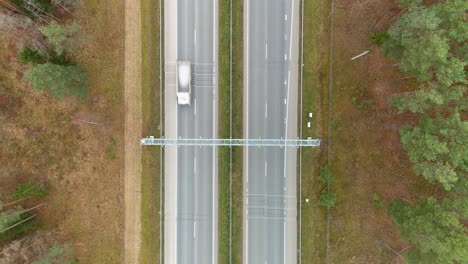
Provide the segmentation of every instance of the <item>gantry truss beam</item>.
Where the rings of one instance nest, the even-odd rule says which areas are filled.
[[[148,137],[141,139],[140,143],[141,145],[156,146],[233,146],[256,147],[319,147],[321,140],[317,139],[257,139],[206,139],[202,138],[196,139],[191,139],[181,138],[177,139],[161,138]]]

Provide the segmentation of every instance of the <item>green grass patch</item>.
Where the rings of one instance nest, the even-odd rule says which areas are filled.
[[[159,0],[141,0],[142,14],[142,98],[143,120],[143,135],[149,135],[160,136],[159,126],[160,122],[160,117],[159,113],[160,105],[159,72],[160,53],[159,52]],[[142,187],[142,199],[141,203],[142,217],[142,235],[141,258],[141,263],[159,263],[160,253],[160,236],[159,227],[160,221],[159,206],[162,193],[160,193],[160,148],[154,147],[144,148],[142,152],[142,177],[141,181]]]
[[[16,188],[14,192],[10,195],[11,199],[15,200],[25,198],[40,198],[46,196],[49,192],[44,188],[33,183],[20,183]]]
[[[385,206],[385,205],[381,197],[376,193],[374,193],[372,197],[372,205],[377,208],[384,208]]]
[[[220,0],[219,5],[219,102],[219,136],[222,138],[229,138],[230,134],[230,89],[229,80],[230,74],[229,70],[230,34],[230,0]],[[242,103],[243,77],[243,1],[239,0],[233,0],[233,20],[232,53],[233,57],[232,78],[232,110],[233,118],[232,127],[233,137],[238,138],[242,137],[242,119],[243,107]],[[230,209],[230,162],[229,158],[230,154],[229,148],[224,147],[219,149],[219,209],[218,213],[219,225],[219,263],[230,263],[230,230],[229,225],[230,221],[229,217]],[[232,161],[232,263],[242,263],[242,210],[243,206],[242,193],[242,186],[243,182],[242,171],[242,148],[233,148]]]
[[[117,147],[117,141],[111,136],[109,136],[109,143],[107,147],[105,153],[106,151],[106,157],[111,160],[115,160],[117,157],[116,149]]]
[[[302,98],[303,104],[301,125],[304,138],[310,137],[323,139],[321,149],[302,148],[302,197],[298,197],[302,200],[302,210],[300,235],[301,239],[301,257],[302,263],[324,263],[326,251],[326,210],[319,208],[319,202],[320,193],[323,187],[319,180],[321,159],[325,164],[326,151],[327,123],[328,73],[328,46],[329,42],[328,33],[329,22],[328,17],[330,7],[327,1],[305,1],[304,10],[304,24],[303,49],[304,57]],[[307,121],[312,123],[311,129],[307,127]],[[309,113],[313,113],[313,117],[309,119]]]

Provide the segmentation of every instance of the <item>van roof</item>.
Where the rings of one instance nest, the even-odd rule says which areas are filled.
[[[190,83],[190,63],[188,62],[180,62],[178,68],[178,76],[179,86],[181,86],[183,88],[188,87]]]

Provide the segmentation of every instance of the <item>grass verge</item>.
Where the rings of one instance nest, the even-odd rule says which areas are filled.
[[[220,0],[219,5],[219,115],[219,136],[222,138],[230,138],[230,71],[229,63],[230,53],[230,0]],[[243,0],[232,0],[233,7],[232,48],[233,63],[232,68],[232,136],[235,138],[242,138],[242,108],[243,60]],[[230,263],[230,152],[229,148],[220,148],[219,153],[219,209],[218,213],[219,227],[219,263]],[[242,186],[243,182],[242,171],[242,148],[232,148],[232,155],[232,263],[242,263],[242,210],[243,206],[242,199]]]
[[[405,247],[396,233],[384,207],[388,202],[396,198],[410,197],[417,192],[410,187],[414,183],[421,186],[414,174],[399,141],[398,129],[412,116],[398,116],[395,108],[388,104],[387,99],[394,93],[411,87],[410,80],[405,80],[396,67],[390,67],[394,62],[384,58],[376,47],[372,47],[370,37],[373,33],[386,30],[400,10],[396,2],[388,1],[369,0],[364,4],[354,1],[349,1],[344,5],[335,4],[334,12],[333,65],[331,127],[332,142],[330,155],[331,169],[336,178],[330,186],[331,192],[335,193],[337,198],[337,207],[330,210],[333,217],[330,221],[330,263],[400,263],[398,252]],[[350,59],[367,49],[372,51],[367,55],[355,60]],[[378,197],[380,206],[375,206],[374,197]]]
[[[159,32],[159,0],[141,0],[142,24],[142,99],[143,121],[143,131],[144,135],[153,135],[159,138],[160,134],[159,126],[160,120],[159,110],[160,102],[159,75],[160,77],[159,64],[160,59],[159,44],[160,39]],[[141,203],[142,215],[142,233],[141,258],[142,263],[159,263],[160,254],[159,211],[160,198],[162,194],[160,192],[160,148],[154,147],[145,147],[142,152],[142,199]]]
[[[298,121],[302,128],[302,138],[309,137],[327,139],[327,114],[328,104],[326,99],[328,95],[328,67],[329,21],[328,16],[330,8],[328,1],[305,1],[303,26],[304,32],[303,38],[304,44],[303,51],[304,55],[302,99],[302,120]],[[302,263],[324,263],[326,251],[326,210],[319,207],[319,194],[323,188],[318,180],[318,174],[321,161],[326,158],[326,142],[322,141],[321,149],[302,148],[302,187],[302,204],[301,229],[297,231],[301,233],[301,259]],[[307,121],[312,123],[311,129],[307,127]],[[313,113],[313,117],[309,119],[309,113]]]

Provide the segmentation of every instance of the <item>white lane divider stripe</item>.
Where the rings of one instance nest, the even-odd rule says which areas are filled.
[[[193,233],[193,237],[196,238],[196,222],[194,222],[193,225],[193,229],[194,229]]]

